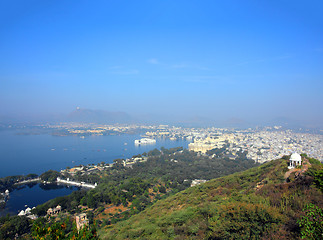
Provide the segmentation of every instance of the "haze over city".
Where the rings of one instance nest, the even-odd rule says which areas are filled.
[[[323,110],[323,5],[321,1],[132,1],[24,1],[13,0],[0,2],[0,119],[24,118],[29,119],[56,119],[69,114],[77,108],[126,113],[134,119],[147,119],[178,122],[246,122],[256,124],[271,123],[277,118],[311,127],[322,127]]]

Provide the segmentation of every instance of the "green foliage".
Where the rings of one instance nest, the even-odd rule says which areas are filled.
[[[61,221],[47,221],[47,219],[41,218],[35,220],[32,229],[32,235],[33,239],[38,240],[48,240],[65,239],[82,240],[99,239],[97,235],[96,229],[95,225],[85,226],[78,231],[75,224],[74,220],[67,218]]]
[[[252,204],[246,203],[234,202],[219,206],[215,211],[214,216],[209,218],[209,230],[207,234],[209,239],[259,239],[266,234],[278,224],[282,220],[281,216],[276,209],[266,206],[262,204]]]
[[[38,206],[34,209],[31,212],[39,216],[43,216],[46,215],[48,208],[53,208],[57,206],[58,205],[62,206],[63,209],[68,211],[72,211],[76,209],[80,203],[87,193],[87,191],[85,190],[78,190],[80,191],[75,191],[70,194],[71,195],[58,197]],[[85,204],[83,205],[86,205],[86,200],[85,198]]]
[[[309,162],[312,164],[317,165],[322,165],[322,163],[318,160],[313,158],[309,158]]]
[[[91,208],[95,208],[97,206],[97,202],[92,194],[87,194],[87,206]]]
[[[163,147],[161,147],[161,152],[164,154],[173,154],[175,153],[183,150],[183,147],[178,147],[167,149]]]
[[[43,219],[39,219],[34,222],[32,229],[32,235],[35,240],[39,240],[46,239],[44,240],[64,239],[66,234],[68,234],[64,231],[66,230],[67,221],[63,222],[46,223]]]
[[[7,216],[3,217],[0,218],[0,239],[14,239],[16,235],[20,236],[24,234],[29,233],[31,228],[31,220],[28,218],[24,216],[11,216],[11,218],[8,214]]]
[[[315,186],[321,190],[322,192],[323,190],[323,169],[319,169],[321,170],[316,171],[314,175],[314,180]]]
[[[165,186],[160,186],[159,188],[159,192],[162,193],[166,193],[166,189]]]
[[[21,175],[11,176],[9,176],[2,178],[0,178],[0,192],[2,192],[6,190],[7,189],[13,190],[16,186],[14,186],[15,183],[20,182],[24,180],[28,180],[30,179],[37,178],[38,175],[36,174],[29,174],[25,176]]]
[[[148,189],[155,186],[153,195],[157,199],[167,194],[169,195],[184,190],[190,186],[190,181],[183,181],[186,179],[190,180],[195,179],[211,179],[255,166],[254,162],[243,159],[234,161],[232,160],[218,159],[210,161],[209,157],[205,156],[199,156],[194,152],[190,152],[181,148],[176,148],[168,149],[162,148],[163,154],[156,149],[148,153],[149,157],[147,162],[136,164],[131,168],[125,168],[121,163],[122,159],[115,160],[115,167],[106,170],[104,178],[94,174],[89,180],[89,175],[85,174],[79,176],[75,176],[76,180],[89,182],[94,179],[100,183],[97,188],[89,191],[81,196],[76,197],[73,192],[72,196],[63,197],[61,206],[65,209],[73,212],[78,205],[83,205],[92,208],[96,208],[106,204],[122,205],[126,206],[130,203],[134,202],[134,210],[129,213],[133,214],[143,210],[153,203],[149,197]],[[43,207],[37,207],[38,213],[44,215],[46,210],[50,207],[56,207],[53,199]],[[177,162],[165,161],[176,157]],[[156,195],[159,189],[161,196]],[[166,187],[171,191],[166,192]]]
[[[301,216],[303,217],[297,221],[301,229],[301,238],[304,239],[314,240],[323,238],[323,209],[313,204],[307,204],[305,208],[302,210],[305,212],[305,216]]]
[[[104,239],[298,239],[302,230],[296,220],[302,216],[302,210],[306,204],[311,202],[319,206],[323,206],[323,193],[313,186],[313,177],[301,175],[292,182],[286,183],[284,177],[285,172],[288,171],[285,159],[280,159],[262,165],[258,167],[209,181],[204,184],[189,188],[159,201],[148,207],[143,211],[122,222],[119,222],[105,230],[101,230],[100,235]],[[189,155],[192,159],[185,159],[175,156],[182,161],[186,161],[186,164],[195,164],[193,155]],[[164,183],[169,186],[174,186],[168,180]],[[184,149],[183,155],[187,154]]]
[[[31,173],[31,174],[26,175],[26,179],[33,179],[38,177],[38,175],[36,174]]]
[[[160,155],[160,151],[159,150],[155,148],[156,149],[152,149],[154,150],[148,152],[148,156],[156,156]]]
[[[162,148],[161,152],[157,150],[149,152],[147,162],[136,164],[131,168],[126,168],[117,163],[115,167],[105,170],[104,175],[95,174],[89,178],[87,174],[78,176],[78,178],[99,179],[100,183],[96,188],[89,191],[77,191],[68,196],[56,198],[32,210],[43,215],[49,207],[55,207],[59,204],[63,209],[71,212],[82,211],[78,206],[83,205],[94,209],[87,211],[90,224],[106,208],[106,204],[130,206],[127,211],[106,215],[106,219],[100,219],[99,224],[108,225],[108,230],[101,229],[101,237],[109,239],[245,239],[264,239],[297,238],[304,226],[296,222],[302,215],[302,210],[307,203],[314,203],[318,206],[323,206],[323,192],[318,190],[322,184],[322,165],[313,160],[313,164],[308,171],[310,174],[297,177],[293,182],[286,183],[284,177],[287,167],[287,160],[283,159],[272,161],[255,168],[249,168],[257,165],[250,161],[245,159],[245,153],[238,153],[239,157],[235,160],[230,160],[219,156],[226,153],[214,151],[215,157],[201,156],[187,150]],[[51,232],[57,231],[57,236],[68,239],[74,231],[70,220],[63,229],[64,222],[42,222],[44,236],[49,233],[48,227]],[[189,188],[192,179],[205,179],[210,181],[195,187]],[[169,161],[176,158],[177,162]],[[88,233],[96,235],[95,231]],[[224,177],[230,173],[234,174]],[[238,171],[249,169],[243,172]]]
[[[53,170],[49,170],[44,173],[40,175],[41,180],[51,182],[55,182],[58,176],[59,177],[62,175],[58,172]]]

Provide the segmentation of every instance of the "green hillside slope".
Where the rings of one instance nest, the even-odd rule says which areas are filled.
[[[104,239],[275,239],[297,239],[303,236],[307,239],[318,239],[317,236],[322,237],[322,215],[323,197],[322,192],[318,187],[322,177],[322,164],[315,160],[306,160],[302,170],[290,174],[289,178],[285,180],[284,175],[288,171],[287,167],[288,161],[284,159],[279,159],[249,170],[213,180],[201,185],[190,188],[166,199],[161,200],[138,214],[125,221],[120,222],[109,228],[100,229],[100,237]],[[313,215],[317,219],[312,222]]]

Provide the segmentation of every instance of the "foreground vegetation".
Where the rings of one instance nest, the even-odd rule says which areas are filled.
[[[268,162],[261,166],[210,181],[204,184],[191,188],[159,201],[149,208],[125,221],[116,224],[112,226],[101,229],[100,236],[104,239],[322,239],[323,229],[322,223],[323,219],[322,209],[323,205],[322,182],[322,164],[317,160],[309,159],[310,164],[309,169],[305,174],[295,173],[285,180],[284,175],[287,170],[288,158]]]
[[[33,209],[32,213],[38,216],[46,216],[48,208],[53,208],[59,205],[62,207],[64,214],[59,216],[54,220],[42,221],[45,226],[47,221],[56,222],[63,224],[60,219],[68,217],[72,218],[81,213],[86,213],[91,227],[96,221],[97,227],[111,226],[117,222],[125,220],[134,215],[142,211],[160,199],[166,198],[189,187],[193,179],[203,179],[207,180],[222,176],[255,166],[254,162],[245,158],[245,153],[240,153],[235,160],[231,160],[220,155],[225,151],[225,147],[216,155],[212,158],[207,155],[203,156],[199,154],[178,148],[168,149],[162,148],[160,151],[156,149],[144,154],[147,160],[146,162],[137,163],[129,167],[123,166],[122,159],[116,159],[113,167],[107,168],[101,171],[86,171],[82,174],[76,174],[72,175],[67,173],[63,174],[50,170],[39,176],[42,181],[53,182],[57,177],[68,178],[78,181],[84,181],[93,183],[98,181],[99,185],[95,189],[75,191],[68,196],[60,197],[54,199]],[[25,233],[30,232],[30,227],[26,229]],[[11,218],[7,218],[4,222],[9,222]],[[24,233],[22,232],[16,233],[20,236]],[[140,154],[133,157],[142,157]],[[28,222],[30,226],[33,222]]]
[[[212,151],[205,155],[198,154],[181,148],[167,149],[162,148],[160,152],[156,149],[144,154],[145,161],[125,167],[123,159],[117,159],[113,166],[99,171],[85,171],[74,174],[49,171],[39,177],[46,181],[54,181],[57,176],[79,181],[98,182],[96,189],[75,191],[68,196],[55,198],[31,211],[39,217],[36,221],[25,217],[9,216],[0,218],[0,239],[10,239],[14,237],[22,239],[96,239],[100,238],[105,239],[275,239],[321,239],[323,231],[322,220],[323,192],[323,171],[321,162],[303,155],[304,166],[286,177],[289,156],[259,166],[245,157],[245,153],[239,152],[234,160],[226,157],[225,148]],[[80,232],[75,229],[74,218],[81,213],[87,213],[88,225]],[[62,212],[54,216],[47,217],[47,209],[58,205],[62,206]],[[190,187],[193,179],[202,179],[210,181],[194,187]],[[144,157],[138,154],[136,158]]]
[[[174,194],[189,187],[193,179],[203,179],[208,180],[242,170],[247,169],[256,165],[253,161],[245,159],[242,154],[241,159],[233,160],[218,158],[210,159],[210,156],[202,156],[194,152],[187,151],[181,148],[167,149],[162,148],[162,152],[156,149],[147,153],[148,157],[147,162],[138,163],[130,167],[124,167],[121,162],[121,159],[116,159],[113,167],[101,172],[74,176],[66,175],[65,177],[73,178],[79,181],[85,181],[91,179],[96,179],[99,184],[96,188],[88,191],[83,190],[74,192],[71,195],[57,198],[37,207],[33,212],[38,215],[45,215],[48,208],[52,208],[59,205],[65,210],[73,214],[84,212],[88,214],[91,220],[97,220],[98,226],[110,225],[128,218],[131,216],[140,212],[158,200]]]

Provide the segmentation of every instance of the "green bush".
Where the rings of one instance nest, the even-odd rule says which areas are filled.
[[[267,234],[271,230],[275,228],[273,227],[282,220],[282,216],[278,213],[276,209],[267,206],[262,204],[253,204],[241,202],[235,202],[219,206],[215,211],[214,215],[209,219],[209,226],[208,237],[211,239],[261,239],[261,237]]]
[[[321,169],[317,171],[314,174],[314,182],[315,186],[321,190],[322,192],[323,190],[323,169]]]
[[[298,220],[298,223],[301,229],[301,238],[304,239],[312,240],[321,239],[323,238],[323,210],[317,206],[313,204],[309,204],[302,210],[305,212],[305,216]]]

